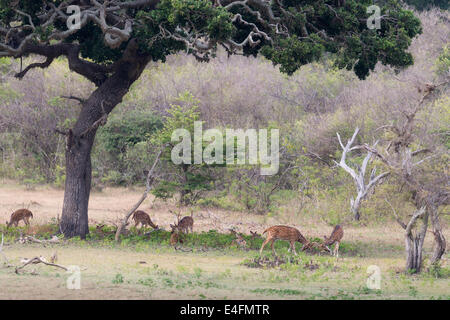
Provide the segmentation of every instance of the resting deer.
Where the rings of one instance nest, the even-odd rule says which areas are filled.
[[[243,248],[247,247],[247,244],[245,239],[234,230],[233,229],[229,229],[229,230],[236,238],[236,239],[232,241],[232,245],[235,244],[240,247]]]
[[[179,219],[180,215],[180,212],[176,213],[172,212],[174,211],[169,210],[169,211],[177,216],[177,224],[174,226],[177,226],[180,232],[186,233],[193,232],[193,226],[194,222],[193,215],[193,211],[191,211],[191,214],[192,215],[183,217],[181,220]]]
[[[331,237],[324,236],[324,243],[322,244],[322,248],[324,248],[330,252],[330,254],[331,254],[337,258],[338,258],[338,254],[340,242],[343,237],[344,233],[343,227],[340,225],[336,225],[333,230],[330,236]],[[332,253],[331,249],[328,247],[334,244],[335,244],[335,246],[333,251]]]
[[[280,240],[286,240],[290,242],[289,252],[292,250],[296,256],[297,254],[295,248],[295,242],[297,241],[303,244],[302,251],[310,247],[310,243],[300,232],[300,231],[293,227],[278,225],[280,226],[274,226],[267,228],[269,229],[264,230],[263,234],[267,233],[267,237],[265,241],[264,241],[260,250],[260,256],[264,248],[267,243],[271,241],[271,247],[274,255],[276,255],[274,248],[274,242],[279,239]]]
[[[139,210],[137,211],[135,211],[132,218],[135,222],[135,226],[136,228],[139,224],[140,222],[141,226],[142,227],[149,226],[153,228],[154,229],[158,229],[158,225],[155,225],[152,221],[150,217],[146,212]]]
[[[176,245],[179,241],[180,240],[179,235],[179,229],[177,225],[170,225],[170,226],[172,230],[171,232],[170,243],[172,246],[176,247]]]
[[[16,228],[21,220],[23,220],[26,226],[30,225],[29,219],[34,217],[31,211],[27,209],[20,209],[12,213],[9,223],[7,220],[6,224],[8,229],[13,223]]]
[[[253,240],[260,237],[262,236],[260,235],[255,231],[256,232],[250,231],[252,241]]]

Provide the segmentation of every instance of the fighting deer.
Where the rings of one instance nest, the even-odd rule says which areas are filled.
[[[30,226],[29,219],[34,217],[31,211],[27,209],[20,209],[12,213],[9,223],[7,220],[6,225],[7,223],[7,228],[14,224],[15,227],[17,227],[19,222],[22,220],[24,221],[25,225]]]
[[[146,212],[139,210],[137,211],[135,211],[132,217],[132,218],[135,222],[135,226],[136,228],[139,224],[140,223],[142,228],[143,227],[149,226],[152,227],[154,229],[158,229],[158,225],[155,225],[152,221],[150,217]]]
[[[279,225],[277,226],[273,226],[268,228],[264,230],[263,234],[267,233],[267,237],[265,241],[264,241],[260,250],[260,256],[264,248],[267,243],[271,241],[271,246],[273,254],[276,255],[274,248],[274,242],[277,240],[285,240],[290,242],[289,252],[292,250],[296,256],[297,254],[295,248],[295,242],[297,241],[303,244],[302,251],[310,247],[310,243],[300,232],[300,231],[293,227]]]
[[[236,239],[232,241],[231,245],[235,244],[236,245],[242,248],[245,248],[247,245],[246,240],[239,234],[234,230],[233,229],[229,229],[229,230],[236,238]]]
[[[344,233],[343,227],[340,225],[336,225],[333,230],[329,238],[325,234],[324,237],[324,243],[322,244],[322,248],[324,248],[330,252],[334,257],[335,255],[337,259],[338,258],[338,254],[340,242],[343,237]],[[328,247],[332,245],[335,244],[333,252],[332,253],[331,249]]]
[[[170,210],[168,211],[176,215],[177,219],[177,224],[175,225],[179,230],[179,231],[187,234],[190,230],[191,234],[193,231],[193,227],[194,221],[193,216],[193,212],[192,210],[190,216],[186,216],[181,219],[182,220],[179,219],[180,215],[180,210],[178,213],[174,213],[174,212]]]

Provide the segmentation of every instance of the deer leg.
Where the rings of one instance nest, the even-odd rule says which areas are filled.
[[[295,242],[291,242],[291,247],[294,254],[294,255],[298,256],[297,255],[295,247]]]
[[[271,248],[274,256],[276,256],[276,251],[275,253],[274,245],[275,239],[272,239],[271,244]]]
[[[261,249],[260,250],[260,255],[261,255],[263,250],[265,246],[265,245],[272,239],[268,238],[263,242]]]
[[[330,254],[331,255],[333,255],[333,251],[328,247],[330,246],[325,246],[328,251]]]
[[[339,244],[341,243],[337,242],[336,241],[335,248],[335,254],[337,259],[339,256],[338,252],[339,250]]]

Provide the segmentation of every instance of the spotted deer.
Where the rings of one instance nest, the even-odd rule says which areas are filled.
[[[268,228],[264,230],[263,234],[267,233],[267,237],[265,241],[264,241],[260,250],[260,256],[264,248],[267,243],[271,242],[271,246],[273,254],[276,255],[274,248],[274,242],[277,240],[285,240],[290,242],[289,252],[292,250],[295,255],[297,255],[295,248],[295,242],[299,242],[303,244],[302,251],[310,247],[310,243],[300,232],[300,231],[293,227],[279,225],[277,226],[273,226]]]
[[[331,254],[337,258],[338,258],[338,254],[340,242],[343,237],[344,233],[343,227],[340,225],[336,225],[333,230],[329,238],[325,234],[324,237],[324,242],[321,247],[329,251],[330,253]],[[332,253],[331,249],[328,247],[332,245],[335,244],[333,252]]]
[[[139,224],[140,223],[142,227],[150,226],[151,227],[154,229],[158,229],[158,225],[155,225],[152,221],[150,217],[146,212],[139,210],[137,211],[135,211],[132,218],[135,222],[135,226],[136,228]]]
[[[7,228],[14,224],[15,227],[17,227],[20,221],[23,220],[26,226],[30,225],[29,219],[34,217],[31,211],[27,209],[19,209],[12,213],[9,223],[7,220],[6,225],[7,223]]]
[[[229,229],[229,230],[236,238],[236,239],[232,241],[232,245],[234,244],[242,248],[248,247],[245,239],[239,234],[234,230],[233,229]]]
[[[177,226],[180,232],[185,233],[193,232],[194,219],[193,218],[193,212],[192,210],[190,216],[186,216],[181,219],[182,220],[179,219],[180,215],[180,212],[176,213],[170,210],[168,211],[176,215],[177,219],[177,224],[174,226]]]

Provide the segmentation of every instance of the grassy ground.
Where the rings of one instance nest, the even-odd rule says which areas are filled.
[[[425,273],[417,276],[407,275],[402,272],[404,261],[400,251],[397,258],[389,257],[370,257],[344,256],[338,260],[329,256],[301,254],[299,259],[275,268],[255,268],[244,265],[258,255],[254,252],[235,249],[215,249],[205,252],[196,247],[192,252],[181,252],[165,246],[117,247],[99,246],[81,243],[44,247],[40,245],[9,245],[4,250],[11,264],[19,265],[22,257],[29,258],[40,255],[49,258],[56,249],[58,256],[58,263],[64,265],[78,265],[81,269],[81,290],[68,290],[65,285],[69,273],[44,265],[29,265],[18,275],[14,273],[14,268],[0,268],[0,299],[176,299],[450,299],[448,274],[441,279],[430,273]],[[369,265],[378,265],[382,271],[381,291],[368,290],[366,285],[367,269]],[[284,249],[276,250],[280,256],[286,254]]]
[[[186,237],[180,251],[168,246],[169,232],[160,230],[147,236],[137,235],[135,230],[118,245],[112,241],[112,235],[104,237],[93,230],[87,241],[73,239],[56,245],[20,244],[14,241],[20,233],[35,233],[36,237],[43,238],[53,232],[54,226],[39,226],[50,222],[59,211],[62,200],[62,191],[44,187],[29,191],[17,185],[4,184],[0,188],[0,230],[4,230],[3,222],[15,208],[29,205],[35,214],[31,229],[22,228],[9,230],[5,235],[6,244],[3,250],[12,265],[20,265],[21,258],[30,258],[42,255],[48,259],[56,250],[58,257],[58,263],[65,266],[76,265],[81,268],[81,290],[67,290],[66,281],[70,274],[62,270],[40,264],[27,266],[20,274],[16,274],[13,267],[6,267],[0,255],[0,299],[243,299],[450,299],[450,279],[448,262],[449,254],[445,256],[441,269],[416,275],[408,275],[403,272],[405,262],[402,231],[395,223],[388,223],[378,226],[346,226],[339,260],[324,254],[301,253],[297,259],[287,253],[287,242],[277,242],[276,251],[285,263],[275,267],[268,265],[261,267],[258,258],[258,249],[263,239],[259,238],[252,240],[246,235],[250,248],[246,250],[230,247],[233,238],[227,230],[231,226],[248,235],[250,230],[262,231],[267,226],[278,223],[296,225],[309,239],[318,238],[331,231],[332,227],[306,219],[291,221],[286,218],[281,221],[277,217],[267,218],[242,213],[202,210],[195,213],[195,234]],[[139,190],[112,189],[92,195],[90,215],[92,222],[110,222],[119,217],[139,196]],[[163,204],[149,202],[143,207],[162,228],[168,230],[168,224],[173,222],[174,218]],[[369,290],[366,285],[367,269],[371,264],[381,268],[381,290]],[[427,235],[424,253],[429,256],[432,249],[432,237]],[[274,261],[268,247],[264,254]],[[446,237],[450,237],[449,230],[445,229]]]

